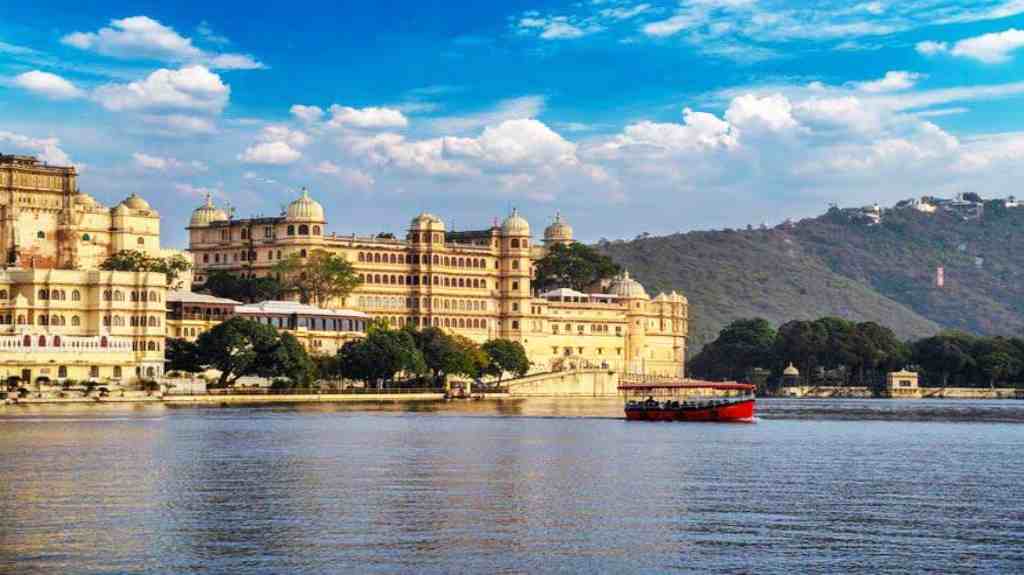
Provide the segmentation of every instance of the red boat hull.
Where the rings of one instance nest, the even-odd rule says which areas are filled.
[[[690,421],[713,422],[753,422],[755,410],[755,400],[752,399],[738,402],[701,408],[684,408],[666,409],[658,407],[643,407],[627,408],[625,412],[627,420],[636,421]]]

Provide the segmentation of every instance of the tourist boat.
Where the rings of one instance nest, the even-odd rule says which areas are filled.
[[[713,422],[753,422],[755,411],[755,385],[732,382],[712,382],[692,380],[652,380],[646,378],[638,383],[625,382],[618,387],[625,397],[625,414],[628,421],[690,421]]]

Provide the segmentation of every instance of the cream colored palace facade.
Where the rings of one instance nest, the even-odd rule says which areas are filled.
[[[0,245],[4,264],[0,272],[0,378],[5,383],[15,381],[22,385],[69,380],[125,383],[142,378],[157,378],[163,373],[166,278],[163,274],[99,271],[99,265],[110,255],[124,249],[140,250],[154,256],[162,254],[159,245],[160,215],[135,193],[111,209],[78,190],[75,168],[48,166],[29,156],[0,155]]]
[[[613,280],[602,293],[584,293],[563,289],[537,294],[533,289],[534,265],[552,245],[573,242],[573,229],[559,217],[545,229],[541,243],[534,243],[529,223],[515,211],[499,225],[476,231],[449,231],[441,219],[425,212],[412,219],[404,239],[327,234],[323,207],[304,191],[280,216],[234,219],[208,199],[193,212],[188,230],[196,284],[201,284],[211,272],[221,271],[255,277],[269,275],[277,262],[295,253],[304,258],[317,249],[341,255],[351,262],[363,281],[346,300],[334,302],[328,307],[353,309],[396,326],[436,326],[479,342],[498,337],[522,342],[537,371],[588,365],[640,373],[682,375],[688,331],[688,303],[684,296],[674,293],[649,297],[640,283],[625,274]]]

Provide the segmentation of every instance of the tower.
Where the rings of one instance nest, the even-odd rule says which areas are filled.
[[[499,331],[503,337],[519,341],[526,330],[526,318],[528,314],[531,295],[531,285],[530,228],[528,223],[514,208],[511,215],[502,222],[499,239],[500,243],[500,278],[499,282],[501,323]]]

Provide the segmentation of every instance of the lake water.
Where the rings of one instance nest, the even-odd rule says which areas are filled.
[[[527,400],[370,409],[345,406],[233,408],[184,408],[116,406],[0,410],[0,573],[206,573],[257,574],[376,572],[477,573],[605,572],[784,573],[1024,573],[1024,402],[801,400],[759,400],[760,422],[753,425],[625,422],[617,400]]]

